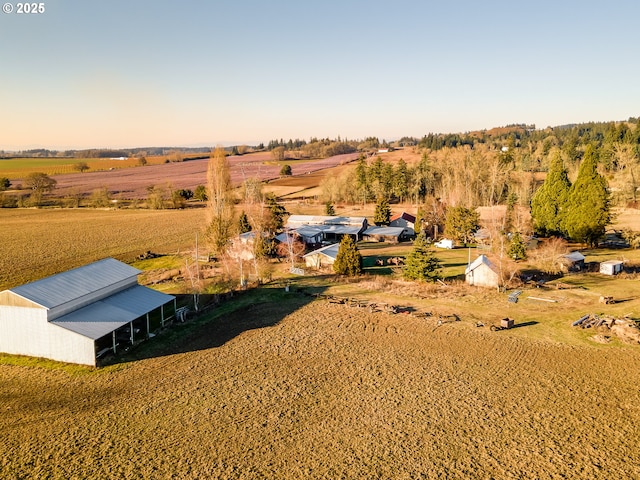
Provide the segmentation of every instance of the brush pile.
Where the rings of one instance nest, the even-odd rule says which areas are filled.
[[[640,344],[640,330],[637,322],[628,315],[621,317],[616,317],[609,315],[600,315],[592,313],[585,315],[571,324],[584,329],[591,328],[598,333],[597,337],[607,339],[607,336],[614,335],[624,342],[634,344]]]

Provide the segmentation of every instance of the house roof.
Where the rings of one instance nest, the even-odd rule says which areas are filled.
[[[320,234],[323,230],[323,228],[318,226],[301,226],[293,230],[300,236],[309,238],[310,237],[314,237]]]
[[[171,301],[175,297],[138,285],[122,291],[51,321],[51,323],[94,340],[98,339],[154,309],[159,307]]]
[[[575,251],[564,255],[562,255],[562,258],[566,259],[572,262],[576,262],[585,260],[585,258],[579,251]]]
[[[465,275],[483,265],[485,265],[497,274],[498,272],[494,264],[484,255],[480,255],[467,267],[465,271]]]
[[[604,261],[599,265],[619,265],[624,263],[623,261],[619,260],[606,260],[608,261]]]
[[[323,255],[329,258],[336,259],[339,248],[339,244],[337,243],[327,246],[326,246],[311,252],[304,255],[303,258],[306,258],[315,255]]]
[[[365,230],[364,235],[369,235],[390,236],[399,237],[404,231],[404,227],[388,227],[376,226],[372,226]]]
[[[126,264],[111,258],[107,258],[102,260],[11,289],[9,291],[33,302],[45,308],[50,309],[113,285],[124,280],[137,276],[141,271]]]
[[[366,221],[366,217],[354,217],[332,216],[297,215],[289,215],[287,222],[287,228],[294,228],[303,225],[354,225],[363,226]]]
[[[402,212],[402,213],[395,215],[390,218],[390,222],[391,221],[397,220],[401,218],[409,222],[414,223],[415,223],[416,219],[416,217],[406,212]]]

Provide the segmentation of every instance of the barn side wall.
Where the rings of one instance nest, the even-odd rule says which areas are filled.
[[[0,306],[0,351],[11,354],[39,357],[65,362],[89,365],[95,365],[95,349],[93,340],[49,323],[46,318],[48,312],[43,308],[30,308],[6,306]]]

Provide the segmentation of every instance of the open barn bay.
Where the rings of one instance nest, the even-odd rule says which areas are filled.
[[[184,340],[144,359],[99,370],[63,370],[0,365],[0,429],[4,436],[0,451],[0,470],[5,478],[301,478],[634,478],[640,477],[639,429],[640,413],[640,352],[631,345],[571,345],[531,339],[511,331],[493,333],[464,321],[437,326],[430,319],[370,312],[278,290],[259,289],[245,294],[232,309],[193,330]]]

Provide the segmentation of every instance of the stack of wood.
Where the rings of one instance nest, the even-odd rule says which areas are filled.
[[[609,328],[615,324],[616,318],[610,317],[600,316],[596,314],[587,314],[582,317],[576,321],[572,323],[572,326],[578,326],[583,329],[590,328],[597,328],[606,323]]]
[[[572,326],[578,326],[583,329],[592,328],[601,333],[610,333],[616,336],[624,342],[636,344],[640,343],[640,330],[636,322],[628,315],[622,318],[609,315],[587,314],[572,323]]]

